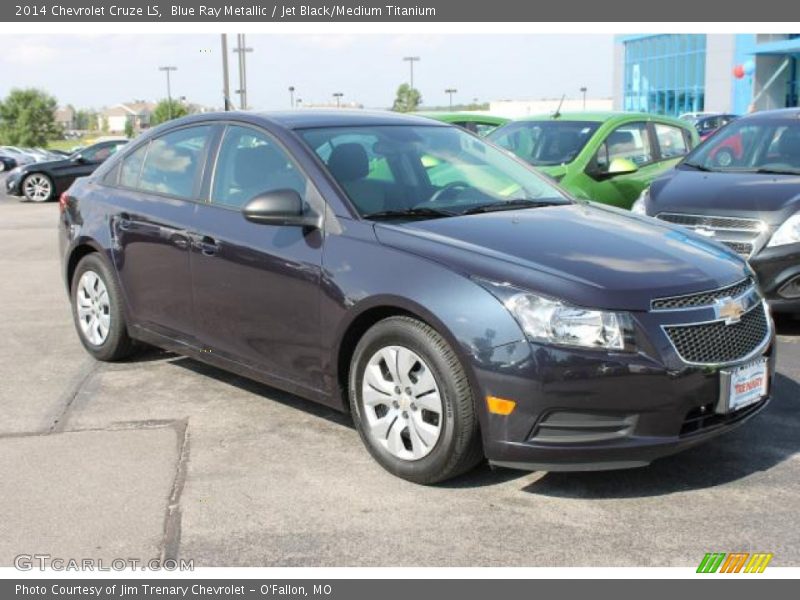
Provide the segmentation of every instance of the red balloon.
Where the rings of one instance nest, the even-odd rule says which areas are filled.
[[[736,65],[733,70],[733,74],[735,78],[740,79],[744,78],[745,72],[744,67],[741,65]]]

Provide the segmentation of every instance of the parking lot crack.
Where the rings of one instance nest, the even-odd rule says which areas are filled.
[[[167,560],[177,560],[179,552],[181,532],[181,515],[180,502],[187,471],[189,455],[189,441],[188,420],[175,421],[173,425],[177,433],[178,445],[178,454],[172,488],[170,494],[164,522],[164,529],[160,559],[162,563]]]
[[[76,399],[87,384],[100,369],[101,363],[92,359],[87,359],[82,365],[62,394],[56,405],[60,407],[58,414],[51,422],[47,431],[51,433],[63,432],[71,410]]]

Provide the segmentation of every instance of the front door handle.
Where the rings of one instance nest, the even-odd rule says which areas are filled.
[[[204,235],[194,235],[192,238],[192,245],[201,252],[204,256],[212,256],[216,255],[219,249],[219,244],[214,238]]]

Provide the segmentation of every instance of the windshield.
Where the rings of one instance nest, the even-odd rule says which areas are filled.
[[[363,217],[389,212],[400,212],[420,218],[457,215],[475,211],[478,207],[535,205],[570,202],[561,192],[532,170],[491,145],[456,127],[394,125],[320,128],[300,131],[301,136],[322,160]]]
[[[600,125],[598,122],[584,121],[517,121],[506,125],[489,134],[488,139],[500,146],[509,150],[527,162],[535,166],[542,166],[566,164],[574,160]]]
[[[710,171],[800,173],[800,121],[776,119],[748,119],[740,121],[735,121],[722,129],[688,155],[682,164],[687,167]]]

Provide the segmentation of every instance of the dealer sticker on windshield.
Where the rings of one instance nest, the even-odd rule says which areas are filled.
[[[767,394],[768,380],[768,366],[767,359],[761,359],[733,369],[730,373],[727,409],[731,412],[739,410],[757,402]]]

